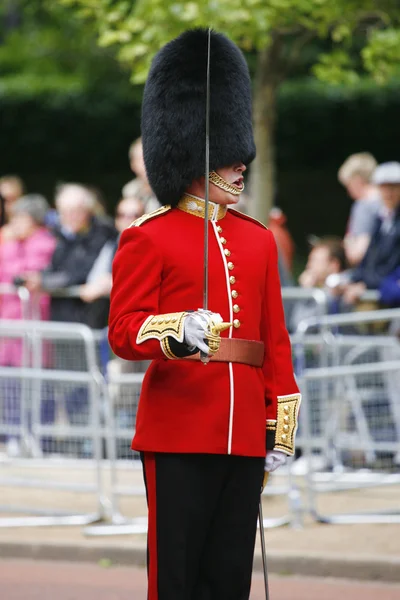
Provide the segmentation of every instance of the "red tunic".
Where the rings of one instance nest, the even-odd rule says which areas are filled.
[[[138,344],[137,335],[148,316],[198,309],[202,306],[204,220],[179,208],[174,208],[149,218],[124,232],[114,261],[109,328],[109,341],[116,355],[128,360],[153,359],[143,381],[132,448],[139,451],[230,454],[261,457],[266,453],[266,427],[273,432],[274,442],[269,445],[292,455],[299,400],[298,390],[293,373],[289,337],[285,326],[277,264],[277,250],[273,235],[260,223],[236,211],[228,210],[223,219],[209,221],[209,309],[221,315],[225,321],[235,324],[221,336],[261,341],[265,343],[265,360],[262,368],[239,364],[217,362],[206,365],[196,361],[172,360],[165,355],[158,339],[150,339]],[[294,401],[294,409],[286,404]]]

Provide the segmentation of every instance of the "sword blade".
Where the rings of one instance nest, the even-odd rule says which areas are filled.
[[[205,151],[205,207],[204,230],[204,254],[203,277],[203,309],[208,311],[208,299],[209,271],[208,267],[209,259],[209,203],[209,154],[210,112],[210,52],[211,30],[210,27],[208,31],[207,58],[206,105],[206,129],[205,134],[206,138]],[[201,361],[205,364],[207,364],[209,360],[209,356],[205,352],[200,352]]]
[[[266,600],[269,600],[269,591],[268,576],[267,561],[265,539],[263,521],[262,499],[260,495],[259,508],[259,525],[260,533],[261,547],[263,567],[265,594]]]
[[[206,99],[206,125],[205,164],[205,209],[204,232],[204,255],[203,286],[203,309],[208,310],[208,252],[209,246],[208,233],[209,229],[208,225],[209,213],[209,160],[210,150],[209,146],[210,122],[210,52],[211,30],[210,28],[208,31],[207,68]]]

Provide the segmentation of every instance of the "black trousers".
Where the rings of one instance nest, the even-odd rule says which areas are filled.
[[[223,455],[143,453],[142,457],[149,514],[148,547],[148,600],[249,600],[251,579],[259,501],[264,471],[264,459]]]

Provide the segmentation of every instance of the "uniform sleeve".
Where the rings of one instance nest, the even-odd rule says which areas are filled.
[[[266,411],[267,449],[279,450],[289,455],[294,455],[294,441],[297,428],[298,414],[301,397],[294,377],[292,361],[291,347],[288,333],[286,328],[278,269],[278,257],[276,244],[272,233],[268,231],[269,237],[269,252],[262,322],[262,335],[265,346],[265,356],[263,368],[265,385]]]
[[[185,312],[165,314],[159,315],[159,298],[163,265],[160,251],[146,233],[140,227],[131,227],[124,232],[113,263],[113,285],[111,294],[109,324],[109,342],[115,354],[126,360],[140,360],[166,358],[173,359],[192,354],[183,341]]]

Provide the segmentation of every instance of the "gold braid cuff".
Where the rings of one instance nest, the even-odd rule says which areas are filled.
[[[179,357],[174,354],[171,348],[170,343],[169,337],[165,337],[165,338],[161,340],[160,345],[161,343],[161,348],[165,355],[168,359],[179,359]]]
[[[243,182],[240,189],[232,185],[222,178],[219,174],[212,170],[209,174],[209,181],[221,189],[230,193],[235,196],[239,196],[243,191],[245,186]]]
[[[298,416],[301,399],[301,394],[291,394],[293,395],[278,396],[277,416],[277,420],[267,420],[266,425],[267,431],[275,431],[275,440],[274,449],[279,450],[290,456],[294,454],[295,447],[295,437],[298,425]]]
[[[161,342],[170,336],[182,344],[184,337],[184,323],[187,312],[180,312],[178,313],[171,313],[160,315],[150,315],[143,323],[138,333],[136,343],[140,344],[149,339],[156,339]],[[162,344],[163,351],[167,354],[167,345]],[[168,356],[171,358],[175,356]]]

